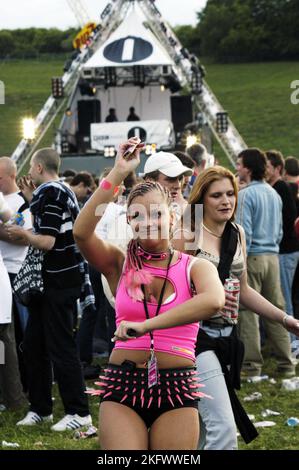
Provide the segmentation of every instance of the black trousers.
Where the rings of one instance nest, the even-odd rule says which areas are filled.
[[[111,342],[111,339],[114,335],[116,329],[115,322],[115,312],[106,298],[103,289],[101,274],[90,265],[89,268],[90,278],[95,297],[95,309],[92,307],[87,307],[84,311],[81,319],[77,336],[77,340],[79,351],[81,361],[88,364],[92,364],[93,354],[93,338],[95,337],[107,340],[109,356],[115,344]]]
[[[60,290],[46,288],[43,296],[33,301],[29,307],[29,317],[24,340],[24,354],[28,379],[28,386],[30,406],[30,410],[35,412],[42,416],[46,416],[52,413],[52,365],[66,414],[77,414],[81,416],[89,415],[88,403],[83,376],[73,332],[74,328],[74,312],[76,308],[76,301],[80,293],[80,287],[77,288],[67,288]]]

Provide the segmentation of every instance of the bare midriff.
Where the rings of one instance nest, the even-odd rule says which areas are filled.
[[[136,363],[136,367],[141,368],[147,367],[147,363],[150,357],[150,352],[141,350],[133,350],[118,349],[113,351],[112,352],[108,362],[117,365],[121,365],[125,360],[129,360]],[[155,352],[157,359],[159,369],[193,367],[195,363],[190,359],[185,358],[180,356],[161,352]]]

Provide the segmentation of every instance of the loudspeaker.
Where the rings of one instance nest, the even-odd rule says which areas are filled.
[[[101,122],[101,105],[100,100],[94,99],[92,100],[82,100],[78,101],[78,130],[79,134],[86,136],[90,136],[90,127],[91,123],[97,123]]]
[[[172,120],[174,127],[175,132],[182,132],[186,124],[192,122],[193,120],[192,104],[192,100],[190,95],[184,96],[171,96],[171,106]]]

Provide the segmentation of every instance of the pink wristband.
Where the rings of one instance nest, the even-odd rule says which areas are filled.
[[[100,184],[100,188],[107,191],[111,189],[112,188],[112,184],[106,179],[105,178],[103,179],[102,180]]]

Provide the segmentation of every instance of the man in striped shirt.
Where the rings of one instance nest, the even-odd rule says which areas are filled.
[[[44,292],[42,296],[34,299],[29,306],[30,314],[24,341],[24,353],[27,366],[30,410],[23,420],[19,421],[17,425],[32,425],[53,420],[51,391],[52,385],[52,365],[65,410],[65,416],[50,429],[56,431],[73,430],[91,423],[85,387],[73,332],[76,321],[76,303],[81,294],[82,280],[81,267],[83,260],[75,244],[72,231],[74,220],[79,210],[74,193],[59,181],[58,177],[60,158],[56,151],[48,147],[36,152],[31,159],[30,174],[33,184],[38,188],[32,193],[32,186],[28,183],[26,190],[27,199],[31,199],[30,207],[33,217],[34,232],[24,230],[20,227],[13,226],[7,229],[11,238],[25,237],[28,243],[44,252],[43,269]]]

